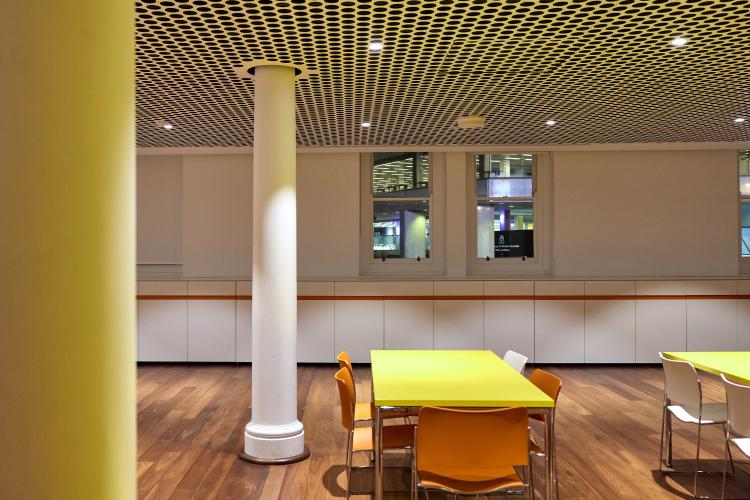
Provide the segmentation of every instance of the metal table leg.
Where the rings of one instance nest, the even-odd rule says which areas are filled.
[[[552,447],[552,409],[546,409],[545,436],[545,445],[547,458],[546,463],[546,475],[545,498],[548,499],[552,499],[552,487],[553,477],[552,470],[553,470],[551,453]]]
[[[383,490],[383,482],[382,451],[382,423],[381,408],[376,406],[375,425],[374,447],[375,457],[375,500],[382,500]]]

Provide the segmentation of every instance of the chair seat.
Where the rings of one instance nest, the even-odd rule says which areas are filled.
[[[383,449],[392,449],[413,447],[415,425],[387,425],[383,427]],[[356,452],[366,451],[370,451],[374,449],[374,438],[373,427],[369,426],[367,427],[359,427],[354,429],[353,446],[352,450]]]
[[[514,468],[510,467],[484,471],[478,471],[469,467],[465,469],[450,470],[450,476],[422,470],[418,472],[419,476],[420,486],[429,489],[438,489],[469,494],[480,494],[503,490],[516,489],[522,489],[526,486]]]
[[[702,417],[699,423],[698,416],[699,411],[697,407],[674,405],[668,406],[668,410],[678,419],[683,422],[703,425],[716,424],[722,424],[727,422],[727,409],[726,404],[720,403],[707,403],[703,405]]]
[[[356,404],[354,414],[354,420],[358,422],[361,421],[372,421],[375,414],[373,404],[369,402],[361,402]]]
[[[750,458],[750,438],[734,438],[729,440],[736,445],[740,450],[744,454]]]

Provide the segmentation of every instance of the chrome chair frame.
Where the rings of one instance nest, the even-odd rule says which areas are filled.
[[[721,496],[721,500],[725,500],[725,491],[727,471],[726,469],[727,461],[727,457],[729,457],[732,468],[732,472],[734,472],[734,466],[731,454],[730,444],[734,444],[737,446],[733,441],[732,435],[742,438],[750,438],[750,435],[746,435],[738,433],[733,430],[730,409],[731,404],[729,396],[727,399],[727,424],[725,424],[725,449],[723,462]],[[750,390],[750,386],[746,386],[730,381],[724,374],[720,374],[726,388],[726,384],[741,385],[749,390]],[[739,451],[750,458],[750,456],[746,453],[738,446]]]
[[[702,423],[703,419],[703,404],[702,383],[700,377],[692,364],[686,361],[682,361],[672,360],[664,357],[662,353],[658,353],[663,361],[672,362],[689,365],[695,373],[699,399],[697,423],[694,424],[698,426],[696,445],[695,467],[693,471],[664,470],[663,465],[671,469],[673,465],[672,442],[672,417],[673,413],[668,406],[673,406],[671,400],[667,397],[666,380],[663,402],[660,441],[659,472],[663,474],[693,474],[693,498],[709,499],[717,497],[701,496],[697,496],[698,475],[711,476],[717,476],[721,474],[717,472],[701,470],[700,465],[701,430],[704,425],[723,425],[726,432],[727,427],[726,422],[720,422]],[[664,458],[664,437],[666,432],[667,438],[667,458],[665,462]],[[734,475],[734,465],[730,451],[729,455],[731,467],[731,471],[730,475]]]

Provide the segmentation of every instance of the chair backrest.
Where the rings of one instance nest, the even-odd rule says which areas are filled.
[[[723,374],[720,375],[724,383],[726,394],[728,418],[728,424],[731,431],[736,434],[750,438],[750,386],[739,384],[730,380]]]
[[[347,368],[352,376],[353,379],[353,369],[350,357],[347,351],[343,351],[338,354],[337,358],[340,368]]]
[[[502,359],[506,362],[518,372],[523,374],[524,369],[528,359],[527,357],[521,354],[511,350],[507,350]]]
[[[700,379],[693,365],[686,361],[680,361],[667,358],[660,351],[659,355],[661,359],[664,372],[665,386],[665,396],[672,402],[678,403],[697,408],[701,405],[701,394]]]
[[[562,385],[562,379],[548,372],[541,369],[535,369],[529,378],[531,382],[556,402],[558,398]]]
[[[448,477],[464,476],[485,469],[528,465],[529,455],[528,412],[526,408],[514,408],[483,410],[465,410],[429,407],[425,407],[420,410],[415,442],[417,471],[426,471]]]
[[[353,380],[351,374],[347,368],[343,367],[338,370],[334,377],[337,383],[339,392],[342,415],[342,424],[346,429],[351,430],[354,428],[354,410],[356,403],[356,399]]]

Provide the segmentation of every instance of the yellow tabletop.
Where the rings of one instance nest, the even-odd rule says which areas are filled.
[[[746,384],[750,384],[750,352],[735,351],[731,352],[664,352],[665,357],[673,359],[691,362],[698,369],[717,375],[723,373],[735,381]]]
[[[470,407],[505,407],[518,406],[534,408],[547,408],[555,406],[553,400],[491,351],[373,350],[371,354],[374,400],[376,406],[420,407],[425,406]]]

